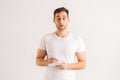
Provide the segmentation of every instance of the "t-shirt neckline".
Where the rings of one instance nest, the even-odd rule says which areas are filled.
[[[71,33],[72,32],[68,32],[68,33],[69,34],[64,37],[59,37],[56,33],[55,31],[54,33],[55,37],[59,39],[65,39],[69,37]]]

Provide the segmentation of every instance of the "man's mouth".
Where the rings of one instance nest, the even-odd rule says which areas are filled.
[[[58,26],[63,27],[65,25],[60,25]]]

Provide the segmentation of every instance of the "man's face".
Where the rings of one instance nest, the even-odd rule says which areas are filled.
[[[66,12],[58,12],[60,13],[56,13],[54,19],[53,20],[56,25],[57,29],[61,31],[66,30],[67,29],[68,21],[69,23],[69,18]]]

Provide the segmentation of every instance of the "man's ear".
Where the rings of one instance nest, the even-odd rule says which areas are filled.
[[[68,22],[70,22],[70,19],[68,17]]]
[[[53,17],[53,22],[55,22],[55,19]]]

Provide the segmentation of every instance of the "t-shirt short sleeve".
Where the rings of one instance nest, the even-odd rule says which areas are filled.
[[[78,38],[77,44],[77,48],[76,52],[79,52],[86,51],[86,48],[84,42],[81,38]]]
[[[46,50],[45,44],[45,40],[44,37],[43,37],[40,42],[39,47],[39,49]]]

